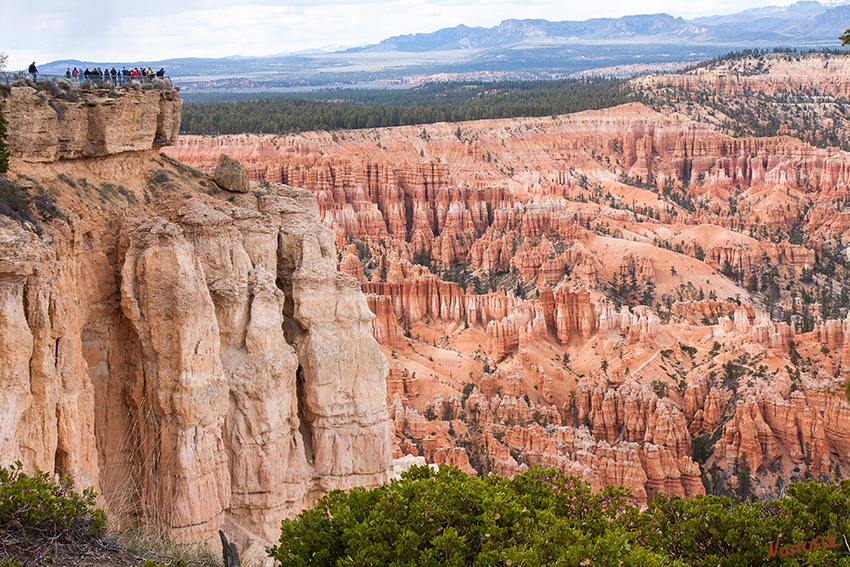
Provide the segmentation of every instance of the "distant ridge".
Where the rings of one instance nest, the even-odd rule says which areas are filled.
[[[394,36],[376,44],[348,50],[348,52],[386,52],[391,51],[415,53],[476,48],[480,49],[507,48],[544,42],[560,44],[587,41],[680,43],[743,43],[755,41],[772,41],[776,45],[806,45],[828,43],[837,43],[837,38],[850,23],[850,4],[828,5],[812,0],[806,0],[784,7],[768,7],[748,10],[730,15],[702,17],[690,21],[667,14],[633,15],[616,18],[599,18],[582,21],[565,21],[555,22],[537,19],[511,19],[491,28],[460,26],[441,29],[434,32]]]
[[[460,26],[442,29],[431,33],[420,33],[391,37],[377,44],[349,50],[347,52],[379,52],[384,51],[419,52],[477,48],[481,49],[514,47],[528,42],[538,42],[542,40],[560,40],[564,42],[579,40],[621,40],[652,39],[666,42],[673,39],[677,42],[690,41],[710,41],[715,38],[710,29],[695,25],[683,19],[664,14],[626,16],[619,18],[602,18],[583,21],[570,21],[554,22],[539,19],[507,20],[491,28]]]

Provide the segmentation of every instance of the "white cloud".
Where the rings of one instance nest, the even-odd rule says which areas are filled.
[[[771,3],[764,0],[735,1],[731,0],[698,1],[694,0],[598,0],[590,2],[543,0],[253,0],[248,4],[232,0],[146,0],[142,2],[127,2],[123,0],[44,0],[36,4],[28,0],[5,0],[0,28],[0,51],[10,54],[9,69],[24,68],[34,59],[41,63],[61,59],[76,59],[102,62],[152,60],[180,57],[220,57],[230,55],[263,55],[338,45],[373,43],[394,35],[433,31],[462,24],[489,27],[509,18],[540,18],[556,21],[664,12],[689,18],[712,14],[732,13]]]

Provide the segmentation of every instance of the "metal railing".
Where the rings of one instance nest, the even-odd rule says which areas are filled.
[[[148,83],[156,79],[167,80],[170,84],[172,79],[167,75],[157,75],[156,73],[134,77],[129,75],[124,75],[119,72],[114,78],[111,74],[91,74],[87,76],[80,74],[76,77],[69,77],[65,74],[57,74],[37,73],[35,80],[37,82],[48,81],[69,80],[73,86],[85,88],[84,82],[89,81],[89,86],[97,87],[97,85],[112,86],[119,86],[136,81],[140,83]],[[23,71],[16,72],[0,72],[0,83],[10,85],[20,78],[29,79],[34,79],[31,73]]]

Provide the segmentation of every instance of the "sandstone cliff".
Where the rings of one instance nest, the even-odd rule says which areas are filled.
[[[278,185],[261,193],[231,194],[220,191],[205,174],[158,154],[153,148],[174,138],[180,102],[175,93],[144,91],[105,101],[93,95],[76,109],[89,118],[78,117],[81,138],[65,139],[63,120],[25,89],[14,89],[9,99],[12,157],[9,177],[0,181],[23,200],[47,200],[60,215],[34,224],[0,215],[0,400],[0,451],[6,464],[14,461],[72,477],[83,487],[92,486],[102,495],[102,504],[123,525],[158,527],[181,541],[209,540],[226,522],[241,544],[246,533],[267,542],[277,539],[280,519],[292,516],[332,489],[376,485],[386,481],[391,453],[386,394],[387,363],[371,333],[372,314],[356,280],[338,271],[334,233],[321,224],[316,199],[309,191]],[[104,116],[107,136],[96,139],[92,128]],[[35,139],[20,131],[22,124],[39,124]]]
[[[56,98],[30,87],[11,87],[11,94],[3,99],[4,116],[8,122],[8,142],[12,157],[32,162],[51,162],[61,159],[102,156],[162,147],[175,143],[180,125],[182,102],[175,89],[122,90],[119,94],[101,89],[75,89],[76,101]]]

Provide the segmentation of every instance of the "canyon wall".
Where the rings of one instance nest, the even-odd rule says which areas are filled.
[[[15,462],[73,478],[80,487],[94,487],[117,525],[155,529],[184,542],[213,540],[223,525],[238,543],[276,541],[281,519],[295,515],[332,489],[381,485],[388,477],[391,449],[386,393],[387,362],[371,332],[372,314],[356,280],[338,270],[334,232],[321,225],[316,198],[306,190],[281,186],[260,195],[224,193],[204,174],[157,153],[158,145],[173,138],[179,118],[179,97],[156,91],[130,92],[113,101],[89,98],[78,109],[88,115],[88,146],[63,145],[63,119],[49,116],[52,106],[32,101],[33,89],[13,88],[3,105],[11,109],[11,172],[0,183],[24,199],[39,199],[63,214],[31,223],[0,215],[0,400],[0,448],[3,464]],[[117,128],[99,141],[92,138],[92,121],[107,114],[106,129]],[[39,125],[32,144],[18,128],[26,122]],[[162,126],[175,111],[176,123]]]

